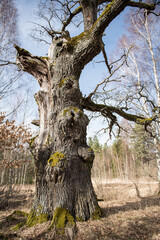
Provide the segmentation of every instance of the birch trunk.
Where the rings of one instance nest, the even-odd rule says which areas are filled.
[[[158,110],[158,114],[157,123],[156,121],[155,126],[153,126],[155,130],[156,136],[154,139],[155,146],[156,158],[157,166],[158,170],[158,174],[159,190],[160,193],[160,153],[159,149],[160,141],[160,94],[159,79],[157,69],[158,69],[156,59],[153,48],[152,43],[151,33],[149,31],[148,20],[147,13],[146,15],[145,22],[145,26],[147,35],[148,45],[152,61],[153,69],[154,78],[155,84],[156,93]]]

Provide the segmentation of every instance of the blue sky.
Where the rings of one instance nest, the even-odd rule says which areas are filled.
[[[19,18],[20,40],[20,46],[31,52],[32,54],[36,55],[45,56],[48,51],[48,45],[40,45],[32,39],[29,35],[33,26],[30,22],[36,22],[37,20],[34,14],[37,8],[38,0],[15,0],[18,10],[19,14]],[[80,87],[83,94],[89,94],[94,88],[98,82],[102,81],[108,72],[104,64],[96,64],[91,61],[84,69],[81,76],[80,81]],[[110,57],[115,50],[117,42],[120,37],[125,31],[124,14],[119,15],[110,25],[107,29],[105,33],[104,41],[108,57]],[[91,122],[88,128],[88,136],[92,136],[101,128],[99,127],[104,127],[101,120],[95,120]],[[104,135],[99,136],[100,142],[103,143],[107,141],[108,135]],[[35,91],[36,93],[38,90],[38,85],[33,78]],[[98,61],[102,58],[102,53],[93,60]],[[26,79],[28,76],[26,73]]]

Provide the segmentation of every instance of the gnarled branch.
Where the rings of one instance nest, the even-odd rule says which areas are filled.
[[[149,10],[149,11],[153,11],[155,8],[156,3],[155,6],[153,3],[152,5],[141,2],[129,1],[128,0],[127,6],[133,7],[137,7],[141,9],[143,8]],[[71,13],[70,15],[64,23],[62,29],[62,33],[65,29],[70,23],[75,16],[82,12],[82,6],[80,6],[77,8],[72,12]],[[102,0],[99,0],[97,5],[100,5],[107,2],[107,3],[111,3],[113,1],[109,0],[111,1]],[[107,4],[106,8],[108,6]]]
[[[113,114],[117,114],[122,117],[126,119],[127,120],[138,123],[139,124],[147,126],[148,125],[157,118],[157,114],[155,112],[152,117],[148,118],[144,118],[144,117],[133,114],[132,114],[125,112],[122,108],[112,107],[114,106],[109,106],[102,104],[97,104],[92,101],[91,100],[87,98],[83,98],[82,104],[84,109],[94,112],[100,112],[104,117],[109,118],[115,122],[116,120],[116,116]]]
[[[148,4],[141,2],[130,1],[128,4],[128,6],[134,7],[138,7],[138,8],[142,9],[142,8],[150,11],[155,9],[155,5],[153,4]]]
[[[48,72],[47,59],[45,59],[45,58],[32,55],[31,53],[24,49],[19,47],[20,46],[14,45],[17,51],[17,56],[16,63],[18,67],[22,70],[27,72],[34,76],[38,81],[41,87],[42,81],[44,78],[48,78]]]
[[[103,33],[105,29],[115,17],[117,17],[124,9],[127,6],[142,8],[146,9],[151,11],[155,9],[155,5],[153,3],[152,5],[143,3],[144,2],[137,2],[125,0],[112,0],[111,2],[109,1],[106,2],[110,2],[106,7],[105,9],[97,20],[95,24],[93,26],[93,32],[97,35],[99,35]],[[102,2],[100,3],[104,2],[103,3],[107,1],[100,1]]]
[[[4,66],[12,64],[12,65],[16,65],[16,63],[14,62],[9,61],[0,59],[0,66]]]

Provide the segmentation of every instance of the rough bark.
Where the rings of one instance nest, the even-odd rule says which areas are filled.
[[[82,0],[80,1],[82,8],[83,17],[84,25],[84,30],[86,31],[90,29],[96,21],[97,19],[97,3],[98,5],[97,1],[93,0],[87,1],[89,0]]]
[[[82,220],[88,220],[97,211],[98,205],[91,181],[91,169],[94,156],[93,150],[87,146],[86,139],[86,128],[89,121],[87,116],[83,113],[82,102],[82,95],[79,89],[79,77],[84,64],[77,63],[77,57],[70,45],[61,39],[58,39],[53,41],[49,54],[52,56],[49,60],[41,57],[36,57],[16,46],[17,52],[17,64],[20,68],[36,77],[40,85],[40,90],[35,96],[39,109],[40,125],[38,137],[31,141],[31,147],[35,160],[36,184],[36,190],[34,206],[33,210],[43,215],[46,214],[52,218],[54,211],[58,208],[67,208],[71,214],[75,219]]]

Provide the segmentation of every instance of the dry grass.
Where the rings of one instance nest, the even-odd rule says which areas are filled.
[[[102,198],[105,200],[99,202],[104,214],[100,220],[84,222],[77,222],[77,228],[78,230],[74,239],[77,240],[152,240],[160,240],[160,197],[157,193],[157,189],[158,185],[154,183],[146,183],[138,182],[138,186],[140,197],[137,197],[134,183],[122,183],[118,182],[112,183],[102,184],[95,188],[98,198]],[[35,227],[28,229],[24,227],[17,232],[10,229],[22,219],[13,219],[7,221],[7,217],[16,209],[20,210],[29,211],[33,198],[33,189],[27,190],[27,188],[17,192],[12,198],[8,199],[8,204],[6,205],[1,196],[0,215],[0,235],[0,239],[27,240],[34,240],[69,239],[69,233],[64,236],[57,236],[54,230],[48,232],[47,229],[50,223],[39,224]]]
[[[105,182],[94,180],[93,181],[94,188],[97,194],[97,197],[100,199],[104,199],[105,201],[112,200],[126,200],[135,198],[138,195],[140,195],[140,197],[151,196],[157,193],[158,191],[158,183],[156,182],[150,181],[146,181],[143,179],[136,180],[131,182],[132,181],[128,181],[126,182],[122,180],[116,179],[114,180],[109,180],[106,182]]]

